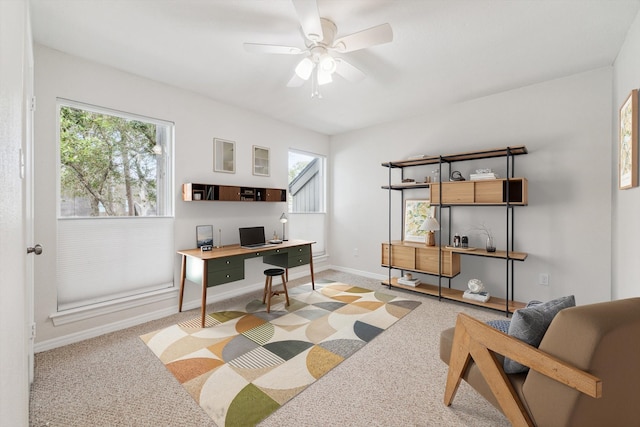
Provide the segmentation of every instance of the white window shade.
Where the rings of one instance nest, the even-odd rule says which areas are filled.
[[[111,218],[59,219],[58,224],[57,290],[58,294],[58,312],[62,311],[166,288],[173,287],[174,234],[174,219],[170,217],[130,218]]]

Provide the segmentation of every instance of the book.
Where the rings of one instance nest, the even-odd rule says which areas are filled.
[[[407,279],[401,277],[397,279],[398,284],[400,284],[408,286],[412,286],[414,287],[420,284],[420,280],[418,278],[410,279],[411,280]]]
[[[477,174],[470,174],[470,180],[480,180],[497,179],[498,175],[494,173],[479,173],[481,174],[475,173]]]
[[[490,296],[488,292],[484,291],[477,293],[472,292],[468,290],[464,292],[463,297],[464,298],[477,301],[483,302],[487,302],[490,298]]]

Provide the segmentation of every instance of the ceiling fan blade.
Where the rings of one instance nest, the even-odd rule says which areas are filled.
[[[387,43],[393,41],[393,32],[390,24],[386,23],[374,27],[351,34],[340,38],[335,41],[333,48],[339,52],[350,52],[376,45]]]
[[[312,41],[318,41],[323,40],[323,32],[316,0],[292,0],[295,9],[301,24],[301,26],[306,38]]]
[[[298,54],[303,53],[301,49],[296,47],[265,44],[249,43],[244,43],[244,49],[249,52],[258,53],[281,54]]]
[[[301,86],[306,82],[296,74],[294,72],[294,74],[290,80],[287,84],[287,87],[299,87]]]
[[[345,79],[351,82],[358,82],[364,79],[366,76],[363,72],[348,62],[341,58],[335,58],[336,62],[336,69],[335,73],[339,75]]]

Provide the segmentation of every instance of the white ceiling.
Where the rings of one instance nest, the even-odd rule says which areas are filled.
[[[409,116],[455,103],[612,64],[639,9],[640,0],[318,0],[319,15],[330,19],[338,26],[338,37],[387,22],[392,25],[394,42],[342,55],[352,64],[367,73],[367,79],[353,84],[336,76],[333,83],[320,87],[324,99],[310,98],[310,83],[295,89],[286,86],[300,57],[293,55],[272,55],[249,53],[243,49],[243,42],[283,44],[304,48],[296,12],[290,0],[30,0],[34,39],[38,43],[145,77],[199,93],[224,103],[250,110],[305,128],[331,135]]]

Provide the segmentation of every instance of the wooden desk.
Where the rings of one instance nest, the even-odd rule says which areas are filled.
[[[201,285],[202,289],[201,316],[201,325],[205,326],[207,288],[209,287],[244,279],[244,261],[249,258],[262,257],[264,263],[284,268],[286,272],[286,277],[288,281],[288,268],[309,264],[312,283],[312,288],[315,289],[312,255],[311,245],[316,242],[300,240],[289,240],[271,247],[256,249],[245,249],[237,245],[226,246],[203,252],[199,249],[179,250],[178,254],[182,255],[179,304],[179,312],[182,309],[185,279]]]

